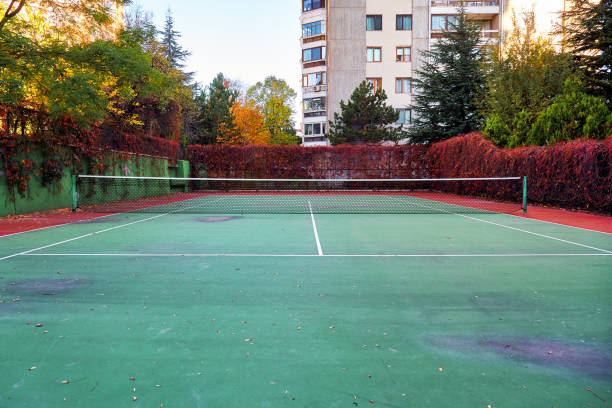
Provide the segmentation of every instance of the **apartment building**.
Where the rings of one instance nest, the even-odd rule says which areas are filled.
[[[398,126],[411,126],[412,112],[408,107],[412,102],[412,80],[414,72],[422,66],[422,51],[429,50],[457,15],[457,7],[463,2],[467,15],[481,27],[482,45],[498,44],[512,28],[512,14],[534,9],[538,18],[538,28],[543,35],[547,35],[554,22],[558,21],[565,6],[565,0],[549,0],[536,4],[531,0],[302,0],[301,26],[302,70],[303,145],[307,146],[328,145],[325,135],[330,121],[339,110],[339,101],[348,99],[356,87],[364,80],[386,91],[389,104],[395,107],[399,114]]]

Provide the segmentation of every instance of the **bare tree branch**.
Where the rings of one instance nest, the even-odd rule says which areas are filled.
[[[13,11],[12,9],[15,4],[18,0],[11,0],[11,1],[4,14],[4,15],[0,21],[0,30],[1,32],[4,26],[8,21],[9,20],[18,14],[24,6],[26,1],[27,0],[20,0],[17,6]]]

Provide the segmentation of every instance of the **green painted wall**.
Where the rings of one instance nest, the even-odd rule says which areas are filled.
[[[56,209],[71,208],[72,202],[71,170],[66,169],[60,182],[51,186],[43,186],[40,175],[33,175],[29,184],[29,188],[23,198],[18,192],[10,193],[8,189],[6,176],[3,171],[0,175],[0,216],[15,215]],[[136,155],[125,153],[110,153],[104,162],[111,168],[105,175],[128,176],[185,177],[189,175],[189,163],[182,161],[174,163],[164,158]],[[157,188],[151,189],[143,183],[114,190],[109,199],[116,200],[118,196],[122,199],[131,199],[147,197],[166,192],[170,192],[173,187],[169,185],[163,189]],[[40,149],[33,148],[27,155],[27,159],[32,159],[39,166],[43,159]],[[89,168],[86,158],[82,164],[82,168]],[[102,187],[99,182],[95,188],[99,191]],[[4,163],[0,163],[0,168],[4,170]],[[182,184],[178,189],[183,190]]]

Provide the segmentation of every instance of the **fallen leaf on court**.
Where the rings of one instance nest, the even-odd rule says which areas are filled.
[[[133,396],[132,399],[134,401],[136,401],[138,398],[135,396]]]
[[[368,375],[367,378],[372,378],[372,376],[370,375]]]
[[[33,371],[37,369],[37,367],[35,366],[33,366],[29,368],[29,371]]]
[[[32,324],[32,322],[27,322],[27,324],[28,326]]]
[[[242,324],[247,324],[247,321],[243,320],[245,321],[241,321]]]
[[[11,300],[14,302],[18,302],[21,300],[19,298],[15,298]]]
[[[374,402],[374,400],[369,400],[369,402],[373,404]]]
[[[402,397],[406,397],[408,395],[404,393],[403,392]]]
[[[38,323],[34,326],[37,327],[41,327],[44,326],[40,323]]]
[[[439,367],[439,371],[441,372],[445,369],[443,367]]]
[[[250,342],[253,340],[249,338],[247,338],[243,340],[245,341],[243,342]]]
[[[336,327],[332,325],[333,326],[329,326],[330,329],[334,329]]]
[[[378,344],[374,345],[377,347],[380,347],[380,345]]]
[[[48,330],[44,330],[43,332],[44,334],[48,334]]]
[[[296,328],[298,331],[302,329],[300,328],[302,327],[298,326]]]
[[[71,382],[67,380],[64,380],[60,382],[63,384],[68,384]]]

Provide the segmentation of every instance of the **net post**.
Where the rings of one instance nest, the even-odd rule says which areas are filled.
[[[77,202],[77,176],[72,174],[71,178],[71,182],[72,200],[72,211],[75,212],[77,208],[78,203]]]
[[[524,176],[522,179],[523,188],[522,189],[522,196],[523,200],[522,201],[522,205],[523,213],[526,214],[527,212],[527,176]]]

